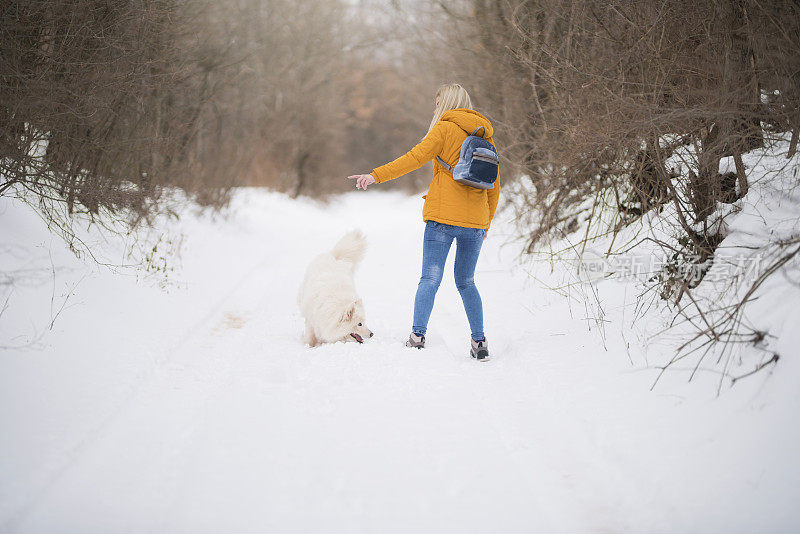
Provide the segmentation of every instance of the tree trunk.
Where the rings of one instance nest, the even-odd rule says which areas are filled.
[[[746,174],[744,165],[742,159],[741,154],[738,150],[734,152],[734,160],[736,168],[739,190],[737,195],[737,199],[743,197],[747,194],[749,187]]]
[[[307,185],[307,181],[306,164],[310,156],[310,152],[304,151],[300,155],[297,161],[296,168],[297,181],[296,186],[292,194],[292,198],[296,198],[303,192]]]

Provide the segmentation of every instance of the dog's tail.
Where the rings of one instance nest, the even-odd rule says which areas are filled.
[[[331,253],[337,260],[351,262],[355,267],[363,258],[367,247],[366,238],[360,230],[352,230],[343,236],[333,248]]]

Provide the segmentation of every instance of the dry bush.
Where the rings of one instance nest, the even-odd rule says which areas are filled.
[[[207,203],[224,201],[224,189],[232,183],[232,167],[219,170],[211,178],[196,171],[212,152],[202,140],[221,131],[221,120],[208,120],[208,111],[225,76],[225,54],[206,38],[207,33],[195,31],[205,15],[202,4],[148,0],[136,3],[117,0],[6,1],[0,8],[0,73],[0,194],[20,195],[41,211],[47,221],[71,241],[72,216],[84,213],[100,224],[124,221],[130,228],[165,209],[161,202],[164,188],[176,187]]]
[[[264,185],[296,195],[323,196],[352,186],[344,177],[355,172],[364,172],[407,149],[421,135],[430,112],[427,94],[422,114],[419,77],[391,52],[392,38],[386,31],[392,21],[385,15],[368,21],[345,0],[237,0],[221,3],[204,0],[147,0],[135,3],[118,0],[37,0],[3,2],[0,14],[0,194],[23,196],[72,242],[72,216],[81,213],[120,232],[170,208],[163,191],[178,188],[199,204],[216,207],[225,203],[230,188],[237,185]]]
[[[617,188],[622,199],[637,200],[639,211],[666,200],[670,178],[663,162],[679,146],[694,142],[699,148],[696,161],[686,162],[697,171],[694,179],[685,176],[679,181],[691,201],[690,220],[703,221],[717,203],[730,194],[718,173],[719,159],[763,146],[762,123],[771,131],[797,130],[800,81],[800,15],[792,2],[763,3],[752,1],[698,3],[689,1],[637,2],[632,0],[552,2],[470,0],[457,6],[447,3],[446,15],[458,46],[454,47],[464,78],[477,94],[485,94],[486,110],[504,127],[510,164],[531,177],[535,192],[531,201],[542,217],[530,236],[533,243],[561,231],[571,209],[597,186]],[[742,168],[737,174],[739,197],[746,192],[746,177]]]
[[[495,123],[506,168],[521,177],[522,183],[513,189],[512,205],[518,210],[519,232],[528,241],[528,250],[568,237],[578,252],[603,232],[615,233],[650,210],[670,202],[676,219],[668,221],[680,237],[677,243],[660,242],[666,252],[692,258],[699,265],[708,264],[722,238],[710,217],[721,203],[732,203],[746,194],[750,183],[741,155],[755,149],[767,149],[791,131],[790,157],[796,150],[800,117],[800,7],[787,0],[765,3],[758,0],[695,2],[684,0],[641,2],[633,0],[467,0],[441,3],[429,14],[434,20],[429,27],[443,32],[439,54],[482,104]],[[727,343],[735,338],[742,322],[725,318],[725,331],[735,334],[724,338],[711,319],[698,330],[703,340]],[[699,281],[665,278],[660,294],[678,304]],[[593,225],[592,218],[607,213],[597,202],[616,210],[615,220]],[[719,174],[720,159],[732,155],[736,172]],[[710,312],[705,304],[693,303],[691,317],[698,318]],[[668,168],[667,161],[679,154],[683,158],[675,168]],[[787,245],[782,261],[796,253],[796,249]],[[579,235],[569,235],[582,226],[587,229]],[[738,307],[729,317],[738,317]]]

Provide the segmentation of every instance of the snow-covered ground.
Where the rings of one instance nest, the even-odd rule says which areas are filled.
[[[257,190],[236,193],[227,219],[186,212],[173,231],[185,235],[180,261],[165,285],[134,270],[115,271],[76,259],[26,206],[0,198],[0,266],[8,305],[0,320],[0,532],[30,533],[187,532],[704,532],[796,532],[800,525],[800,424],[800,370],[797,347],[785,342],[780,363],[716,394],[717,375],[688,384],[682,372],[668,373],[653,392],[654,361],[665,361],[675,346],[655,343],[645,355],[626,319],[624,303],[634,300],[635,283],[610,281],[597,285],[605,314],[604,337],[583,305],[562,298],[541,283],[561,280],[545,266],[529,279],[530,266],[517,264],[519,246],[510,241],[511,220],[496,221],[485,244],[475,277],[483,297],[492,362],[480,364],[469,359],[467,321],[451,275],[446,276],[437,298],[425,351],[404,348],[421,261],[421,198],[372,190],[344,195],[324,205]],[[294,297],[307,264],[350,228],[362,228],[371,246],[356,278],[375,337],[367,342],[305,348]],[[125,261],[113,242],[100,246],[111,264]]]

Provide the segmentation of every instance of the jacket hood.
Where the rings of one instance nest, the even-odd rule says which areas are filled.
[[[453,122],[468,134],[471,134],[474,130],[480,126],[485,127],[486,131],[485,137],[489,138],[493,137],[493,127],[488,119],[478,112],[470,109],[460,108],[447,111],[442,115],[441,120]]]

